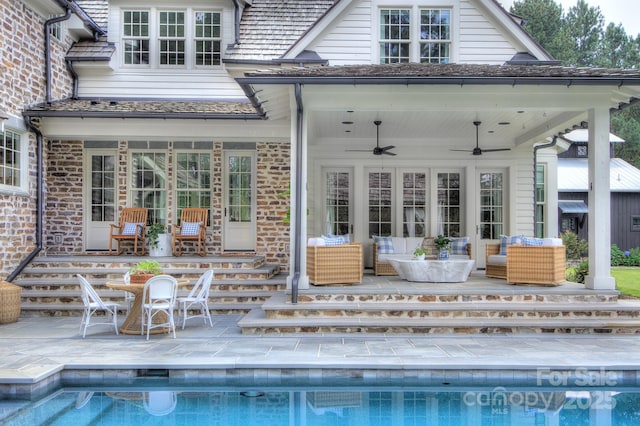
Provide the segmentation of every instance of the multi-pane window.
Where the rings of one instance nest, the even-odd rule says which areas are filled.
[[[222,28],[221,23],[221,13],[212,11],[195,11],[189,8],[182,10],[159,10],[153,8],[145,11],[127,10],[123,11],[122,47],[125,65],[182,66],[217,66],[221,64]]]
[[[185,31],[184,12],[168,11],[161,11],[159,14],[159,51],[160,65],[185,65]]]
[[[149,21],[149,11],[125,11],[123,17],[123,42],[124,64],[149,64],[150,54],[149,48],[150,44]]]
[[[229,156],[228,169],[229,186],[228,193],[229,222],[252,222],[252,208],[253,204],[252,195],[252,175],[253,177],[252,157],[248,155]]]
[[[166,177],[167,173],[166,154],[162,152],[133,152],[132,157],[130,173],[130,178],[131,186],[130,193],[131,205],[134,207],[145,207],[149,209],[149,213],[148,217],[149,223],[158,223],[166,225],[167,187]]]
[[[327,211],[326,215],[326,233],[336,235],[346,235],[350,233],[350,176],[349,172],[330,171],[326,173],[326,207]]]
[[[207,66],[220,65],[221,61],[221,30],[220,13],[212,12],[202,12],[200,11],[195,13],[195,65],[200,66]]]
[[[49,25],[49,34],[54,38],[61,41],[63,38],[63,31],[62,22],[55,22],[55,23]],[[58,17],[58,15],[49,15],[49,19],[52,19]]]
[[[369,237],[371,238],[375,235],[382,236],[392,236],[392,176],[391,172],[370,172],[368,180],[369,193],[368,202],[369,215],[368,222]]]
[[[537,165],[536,170],[536,195],[535,218],[535,237],[544,237],[544,221],[546,201],[545,186],[545,165]]]
[[[402,178],[402,205],[403,237],[424,237],[426,226],[426,213],[427,209],[426,200],[426,173],[417,173],[405,172]]]
[[[482,239],[498,239],[503,232],[504,220],[504,211],[503,186],[504,182],[502,173],[485,172],[480,174],[480,233]]]
[[[411,11],[408,9],[382,9],[380,12],[380,62],[384,64],[388,63],[409,62],[410,56],[411,26]]]
[[[211,153],[205,153],[179,152],[176,156],[176,181],[177,213],[176,217],[180,217],[183,208],[195,207],[211,209]]]
[[[437,215],[437,233],[449,237],[459,237],[461,234],[462,221],[461,212],[461,174],[456,172],[446,173],[448,172],[437,173]]]
[[[451,10],[447,9],[426,9],[420,11],[420,62],[425,63],[448,63],[450,56],[451,34]]]
[[[2,185],[18,187],[21,185],[21,170],[20,166],[21,162],[21,150],[20,135],[9,130],[6,130],[2,133],[0,133],[1,138],[0,155],[0,184]]]
[[[115,192],[116,178],[115,155],[101,155],[97,154],[91,156],[91,220],[96,222],[111,221],[115,221]]]

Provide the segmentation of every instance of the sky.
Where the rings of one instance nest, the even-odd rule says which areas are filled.
[[[605,28],[611,22],[622,25],[628,35],[636,37],[640,32],[640,0],[586,0],[587,4],[593,7],[598,6],[605,19]],[[554,0],[557,4],[561,4],[565,15],[569,8],[576,4],[578,0]],[[497,0],[508,10],[515,0]]]

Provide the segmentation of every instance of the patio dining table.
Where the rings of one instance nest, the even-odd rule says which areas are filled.
[[[135,297],[128,314],[119,331],[124,334],[135,334],[139,335],[143,333],[142,314],[142,304],[144,283],[134,283],[126,284],[123,282],[107,282],[106,286],[111,289],[125,291],[133,293]],[[160,313],[154,317],[154,323],[165,323],[167,319],[166,314]],[[168,329],[158,328],[150,330],[151,334],[167,333]],[[189,280],[178,280],[178,287],[183,287],[189,284]]]

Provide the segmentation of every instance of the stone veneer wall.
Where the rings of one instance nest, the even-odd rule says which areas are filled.
[[[79,254],[83,252],[83,143],[78,141],[52,141],[50,145],[47,167],[49,171],[47,179],[48,192],[45,224],[45,249],[47,254]],[[288,143],[257,143],[257,231],[256,254],[265,256],[267,262],[279,264],[283,270],[288,270],[289,254],[289,225],[282,220],[289,206],[289,199],[278,195],[288,188],[290,165],[289,161],[290,147]],[[223,216],[222,193],[223,189],[222,174],[223,170],[222,143],[216,142],[213,149],[212,168],[212,195],[211,226],[208,231],[208,253],[213,254],[222,254],[222,230]],[[118,199],[121,206],[127,205],[127,162],[128,157],[126,140],[118,143]],[[174,200],[172,193],[174,177],[174,152],[170,143],[167,159],[168,165],[168,188],[169,193],[167,214],[169,225],[173,226],[176,222]],[[62,244],[55,244],[55,235],[62,237]]]
[[[25,106],[43,102],[46,96],[44,57],[44,23],[46,18],[39,15],[27,7],[24,2],[16,0],[0,0],[0,110],[14,117],[20,117]],[[7,127],[7,129],[20,131],[25,148],[21,151],[28,156],[28,180],[25,193],[21,191],[0,191],[0,277],[4,278],[14,270],[36,247],[36,199],[37,187],[36,176],[37,164],[35,135]],[[61,42],[56,40],[52,40],[52,98],[57,99],[70,96],[72,91],[71,78],[66,69],[64,54],[70,47],[71,40],[67,38]]]

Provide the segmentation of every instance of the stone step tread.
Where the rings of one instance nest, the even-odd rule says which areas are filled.
[[[567,286],[554,287],[527,285],[509,285],[499,289],[493,289],[481,288],[475,289],[470,287],[448,286],[443,283],[443,285],[419,287],[408,285],[385,288],[379,288],[375,290],[375,294],[401,295],[470,295],[468,296],[479,295],[513,296],[522,295],[547,296],[548,295],[583,295],[587,294],[584,288],[567,288]],[[362,287],[360,288],[356,285],[328,285],[322,286],[322,289],[316,289],[313,285],[308,289],[300,290],[300,296],[308,296],[313,297],[317,295],[326,295],[326,289],[330,287],[332,296],[341,295],[354,297],[372,295],[372,290],[368,287]],[[588,290],[592,295],[612,296],[619,296],[618,290]]]
[[[311,329],[315,327],[347,326],[384,327],[396,327],[400,326],[417,327],[448,327],[471,328],[503,327],[576,328],[640,327],[640,319],[583,319],[563,318],[559,319],[553,318],[534,319],[528,318],[482,318],[482,320],[475,318],[377,318],[366,317],[358,318],[351,317],[327,318],[301,318],[271,319],[266,317],[265,312],[260,309],[253,309],[238,322],[238,326],[242,328],[297,327],[307,327]]]
[[[107,270],[99,267],[81,267],[75,266],[73,267],[30,268],[25,268],[21,276],[63,275],[74,275],[80,271],[84,274],[88,275],[92,274],[103,275],[123,275],[131,268],[125,267],[111,267]],[[236,273],[258,273],[271,272],[279,269],[279,265],[270,264],[266,264],[255,268],[199,268],[175,267],[163,268],[164,273],[175,275],[182,274],[193,274],[195,275],[204,273],[207,269],[214,269],[214,274],[219,275],[227,275]]]
[[[335,303],[316,303],[294,304],[277,301],[277,296],[273,295],[263,306],[264,311],[331,311],[342,310],[347,312],[360,311],[382,312],[387,311],[539,311],[543,312],[554,311],[586,311],[590,312],[599,311],[629,311],[640,310],[640,302],[632,303],[598,303],[580,302],[558,303],[530,302],[423,302],[412,303],[402,302],[366,303],[349,302]]]
[[[213,287],[226,285],[249,286],[257,286],[264,285],[286,287],[286,276],[280,274],[268,279],[215,279],[212,283]],[[19,278],[11,283],[22,287],[37,286],[53,286],[57,287],[62,286],[79,286],[79,282],[75,276],[71,276],[64,278],[56,278],[54,283],[51,278]],[[119,275],[117,277],[109,278],[95,278],[91,279],[91,284],[97,287],[103,286],[107,282],[122,279]]]
[[[131,264],[136,263],[143,259],[149,258],[149,256],[121,255],[111,255],[107,254],[97,255],[81,255],[76,254],[72,255],[52,255],[37,257],[31,261],[31,265],[38,265],[52,263],[63,263],[65,262],[77,264],[82,263],[95,263],[102,262],[111,264],[116,263],[127,263]],[[151,257],[161,263],[223,263],[257,261],[265,259],[263,255],[245,254],[234,256],[228,256],[210,255],[206,256],[186,255],[180,256],[165,256]]]
[[[81,295],[79,290],[63,290],[49,291],[27,290],[23,290],[22,294],[22,298],[41,298],[80,297]],[[267,298],[272,296],[274,292],[268,291],[217,291],[213,289],[210,293],[210,299],[216,299],[224,297],[263,297]],[[114,290],[105,290],[97,289],[98,294],[104,299],[109,299],[122,297],[124,291]],[[178,297],[185,296],[190,292],[187,290],[179,290]]]

